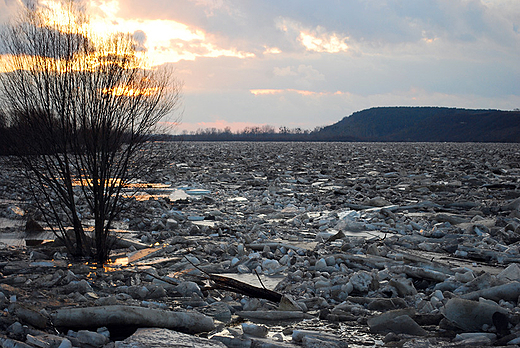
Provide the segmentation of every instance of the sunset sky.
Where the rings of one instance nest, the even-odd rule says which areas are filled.
[[[177,131],[211,127],[241,129],[247,126],[268,124],[274,126],[300,127],[306,129],[331,124],[356,111],[376,106],[448,106],[452,107],[509,109],[520,108],[520,0],[221,0],[89,0],[88,7],[95,30],[101,33],[122,31],[132,33],[154,65],[173,64],[177,77],[184,82],[182,111],[183,117]],[[4,25],[22,5],[21,0],[0,0],[0,25]],[[55,0],[41,1],[42,6],[56,7]]]

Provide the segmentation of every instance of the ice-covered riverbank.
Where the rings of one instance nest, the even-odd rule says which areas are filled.
[[[520,150],[516,144],[360,143],[165,143],[152,147],[163,165],[143,182],[162,184],[143,188],[132,209],[123,214],[121,224],[129,247],[114,249],[114,257],[125,262],[97,271],[84,264],[69,264],[63,257],[64,250],[56,246],[24,247],[4,247],[2,251],[3,331],[7,338],[38,346],[29,336],[44,340],[42,332],[49,333],[57,311],[68,306],[80,307],[123,306],[202,314],[216,321],[215,329],[201,335],[230,346],[277,346],[334,347],[363,345],[420,346],[506,345],[520,339],[518,298],[520,294]],[[4,226],[3,233],[19,233],[29,199],[7,169],[3,171],[1,188],[4,192],[3,217],[18,223]],[[219,288],[201,271],[233,278],[258,287],[264,285],[284,296],[281,304]],[[107,322],[108,330],[100,329],[100,335],[112,335],[110,339],[96,341],[101,346],[123,339],[121,328]],[[97,330],[86,322],[85,327],[69,327],[75,331],[59,336],[77,346],[86,346],[77,330]]]

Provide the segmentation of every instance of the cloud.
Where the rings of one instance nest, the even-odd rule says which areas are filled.
[[[336,53],[344,51],[348,51],[349,47],[346,43],[349,37],[340,38],[335,33],[326,35],[322,35],[319,37],[312,33],[300,32],[300,40],[307,50],[319,52]]]
[[[181,60],[193,60],[199,57],[209,57],[230,56],[240,58],[250,58],[256,55],[251,52],[243,51],[231,45],[221,46],[215,36],[198,27],[173,19],[130,17],[128,11],[128,4],[119,0],[91,0],[91,12],[93,16],[92,24],[96,31],[104,34],[109,33],[124,32],[137,33],[137,39],[141,45],[140,49],[147,52],[148,58],[157,65],[169,62],[177,62]],[[221,7],[215,5],[216,9]],[[204,4],[208,2],[200,2]]]
[[[293,85],[293,87],[302,88],[311,88],[316,85],[316,82],[321,81],[325,81],[325,76],[316,69],[309,65],[300,64],[299,66],[289,66],[281,68],[279,67],[274,67],[273,71],[273,75],[282,79],[283,83],[287,85]]]
[[[267,124],[277,127],[281,126],[296,127],[307,129],[334,123],[356,111],[376,106],[438,106],[476,108],[487,108],[512,109],[520,105],[520,96],[484,97],[475,94],[433,93],[419,87],[412,87],[407,89],[364,95],[344,91],[328,92],[316,92],[301,90],[276,89],[272,90],[253,90],[249,92],[249,96],[237,91],[218,96],[210,93],[186,93],[186,108],[183,120],[178,129],[179,133],[183,129],[195,130],[199,128],[220,128],[219,125],[241,124],[237,129],[243,129],[241,121],[253,125]],[[211,105],[211,111],[206,110],[203,105]],[[297,117],[288,117],[288,115],[297,115]],[[246,112],[248,118],[243,118]]]
[[[283,52],[277,47],[273,47],[263,46],[265,47],[265,51],[262,53],[267,55],[270,54],[279,54]]]
[[[311,0],[265,0],[261,2],[247,2],[236,0],[158,0],[144,2],[139,0],[121,0],[117,14],[118,18],[128,20],[138,18],[144,21],[160,19],[184,24],[189,28],[203,32],[206,40],[217,47],[238,52],[247,52],[259,57],[268,54],[266,47],[275,47],[278,54],[296,54],[304,51],[322,53],[361,55],[405,53],[421,54],[422,44],[434,42],[448,53],[461,54],[456,48],[461,45],[472,45],[496,47],[506,51],[520,51],[519,35],[513,29],[520,26],[520,6],[513,0],[455,0],[451,1],[439,0],[370,0],[356,0],[348,1],[326,0],[318,2]],[[112,4],[117,1],[91,0],[100,3]]]
[[[283,93],[286,90],[280,89],[253,89],[249,91],[255,96],[260,95],[279,94]]]
[[[147,36],[145,32],[141,30],[136,30],[132,35],[133,40],[138,44],[137,49],[137,51],[146,51],[146,49],[145,45],[147,40]]]
[[[333,92],[318,92],[306,90],[290,89],[250,89],[250,93],[256,96],[270,95],[295,93],[304,96],[318,96],[335,95],[339,95],[350,94],[343,92],[339,91]]]
[[[322,0],[270,0],[254,1],[232,0],[88,0],[102,32],[116,29],[134,33],[141,45],[158,64],[166,62],[175,67],[178,77],[185,82],[185,118],[187,123],[226,121],[230,123],[243,122],[278,124],[308,128],[333,122],[357,110],[378,105],[433,105],[467,107],[514,108],[520,105],[518,85],[520,78],[520,0]],[[8,4],[5,0],[0,0],[0,10]]]
[[[298,74],[302,76],[303,79],[308,80],[325,80],[325,78],[323,74],[322,74],[317,70],[312,67],[313,66],[307,65],[302,64],[298,66],[297,70]]]
[[[276,76],[285,77],[289,76],[290,77],[299,77],[299,81],[325,80],[325,76],[311,66],[309,65],[300,64],[299,67],[289,66],[283,68],[275,67],[273,70],[273,74]]]
[[[18,12],[23,6],[21,0],[0,0],[0,31],[7,25],[9,21],[15,18]]]
[[[277,76],[283,76],[281,77],[288,76],[297,76],[298,74],[297,72],[293,70],[293,67],[289,66],[283,68],[275,67],[273,70],[274,75]]]

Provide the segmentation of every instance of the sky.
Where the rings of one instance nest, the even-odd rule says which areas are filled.
[[[100,33],[123,32],[132,33],[153,65],[172,65],[177,79],[183,82],[182,119],[175,131],[230,127],[234,131],[246,127],[266,125],[308,129],[332,124],[357,111],[376,106],[438,106],[511,110],[520,107],[520,0],[145,0],[86,0],[93,27]],[[0,26],[5,24],[22,5],[22,0],[0,0]],[[42,6],[55,6],[54,0],[38,0]]]

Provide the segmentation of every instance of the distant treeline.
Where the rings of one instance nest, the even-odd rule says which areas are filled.
[[[3,155],[8,154],[9,142],[10,135],[9,128],[7,123],[7,119],[5,115],[5,114],[0,111],[0,155]]]
[[[297,128],[290,128],[283,126],[278,128],[268,125],[252,127],[247,127],[242,130],[233,132],[229,127],[222,129],[212,128],[200,129],[190,132],[185,131],[180,135],[158,134],[144,140],[179,141],[287,141],[310,142],[324,141],[373,142],[512,142],[516,143],[520,142],[520,110],[516,109],[512,111],[466,109],[438,107],[377,107],[356,112],[332,125],[308,130]],[[30,142],[32,135],[26,134],[22,139],[18,136],[13,138],[13,133],[22,134],[18,128],[14,133],[0,111],[0,154],[9,154],[12,149],[13,142]]]
[[[233,132],[229,127],[223,129],[211,128],[199,129],[196,131],[184,131],[179,135],[161,135],[155,136],[161,140],[176,140],[199,141],[315,141],[315,136],[323,128],[317,127],[312,131],[299,128],[289,128],[284,126],[277,128],[270,125],[265,125],[261,126],[246,127],[242,130]]]
[[[356,112],[332,125],[324,127],[318,127],[311,131],[298,128],[290,129],[283,127],[276,129],[272,126],[248,127],[238,132],[233,132],[228,128],[222,130],[214,128],[200,129],[195,132],[185,132],[181,135],[171,136],[165,136],[164,140],[217,141],[314,141],[381,142],[520,142],[520,110],[516,109],[512,111],[468,109],[439,107],[377,107]]]
[[[72,124],[63,125],[58,118],[49,116],[42,112],[30,111],[23,114],[19,113],[9,119],[7,115],[0,111],[0,155],[38,155],[56,153],[79,153],[83,152],[88,143],[104,141],[104,145],[107,149],[116,148],[121,143],[127,143],[131,140],[135,143],[145,141],[152,140],[150,135],[130,138],[130,134],[121,130],[111,129],[109,136],[98,140],[91,128],[81,127],[76,127],[74,131],[71,130]]]

